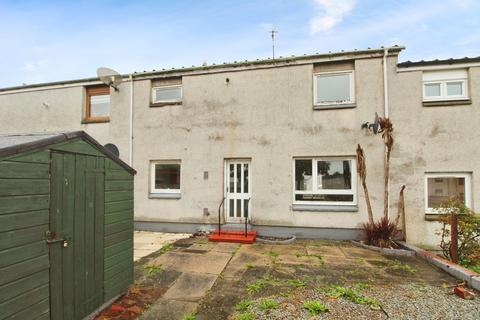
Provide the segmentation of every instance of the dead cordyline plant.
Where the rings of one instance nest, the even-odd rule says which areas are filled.
[[[384,217],[388,219],[388,210],[389,202],[388,204],[389,194],[389,187],[388,189],[389,181],[389,174],[390,160],[390,156],[394,141],[392,134],[393,130],[393,125],[388,117],[381,117],[378,119],[380,128],[378,132],[382,133],[382,137],[384,142],[385,147],[384,160]]]
[[[366,183],[366,164],[364,155],[363,150],[359,144],[357,146],[356,153],[357,171],[358,175],[360,178],[364,191],[367,208],[369,223],[373,225],[374,224],[372,207],[371,206],[368,190]]]

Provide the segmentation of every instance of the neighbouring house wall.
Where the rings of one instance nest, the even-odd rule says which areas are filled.
[[[472,104],[466,105],[427,107],[422,105],[422,71],[401,72],[392,75],[390,79],[392,87],[390,105],[391,118],[395,128],[394,135],[396,142],[392,155],[392,206],[396,205],[399,189],[402,184],[406,184],[406,204],[407,240],[412,243],[431,246],[439,244],[439,236],[434,234],[441,228],[441,223],[425,220],[425,212],[424,181],[426,172],[472,172],[472,207],[476,212],[480,211],[480,195],[478,191],[480,184],[480,141],[477,137],[480,124],[479,110],[480,106],[480,67],[472,67],[469,71],[469,78],[470,96]]]
[[[187,222],[194,223],[213,223],[217,221],[217,209],[223,196],[224,176],[224,158],[252,158],[252,219],[254,224],[269,225],[340,228],[360,228],[367,218],[363,191],[357,182],[358,212],[312,212],[292,210],[293,194],[293,158],[301,156],[354,156],[357,142],[364,147],[367,160],[368,181],[375,215],[380,216],[383,211],[383,143],[381,138],[361,130],[361,124],[367,121],[373,121],[375,113],[383,114],[383,81],[382,58],[354,60],[355,77],[356,109],[313,110],[313,64],[269,69],[188,76],[183,77],[183,105],[149,108],[150,81],[135,81],[135,94],[134,133],[135,139],[133,165],[138,171],[135,183],[135,221]],[[181,160],[181,199],[149,199],[149,164],[150,160]],[[211,214],[208,218],[202,213],[206,207]],[[203,178],[203,171],[208,171],[208,181]],[[324,71],[331,71],[332,64],[327,64]],[[321,71],[321,66],[315,65],[315,72]],[[339,67],[345,68],[345,63],[340,63]]]
[[[104,123],[81,123],[85,110],[85,88],[81,86],[69,87],[57,89],[47,89],[28,92],[5,94],[0,94],[0,113],[5,116],[0,117],[0,134],[32,132],[83,130],[92,136],[103,145],[107,143],[114,143],[120,150],[120,158],[128,162],[129,155],[129,107],[130,87],[128,83],[121,83],[118,91],[111,90],[110,95],[111,102],[110,115],[110,122]]]
[[[49,253],[45,238],[45,231],[49,230],[50,166],[49,151],[42,150],[0,160],[0,311],[0,320],[13,316],[18,319],[25,319],[34,316],[43,319],[49,319],[50,302],[49,297]]]

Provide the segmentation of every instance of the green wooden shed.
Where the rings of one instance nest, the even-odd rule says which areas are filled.
[[[83,131],[74,132],[10,135],[0,135],[0,319],[81,319],[89,315],[106,302],[123,292],[133,281],[133,179],[135,171]]]

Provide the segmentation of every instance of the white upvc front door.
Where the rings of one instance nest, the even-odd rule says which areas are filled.
[[[228,223],[245,223],[245,217],[250,217],[251,205],[251,160],[225,160],[225,221]]]

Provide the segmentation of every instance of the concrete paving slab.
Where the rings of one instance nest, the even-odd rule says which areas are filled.
[[[288,255],[306,254],[305,246],[292,244],[293,245],[272,245],[271,251],[277,252],[281,255],[287,254]]]
[[[181,320],[185,315],[193,313],[197,308],[198,304],[193,302],[180,301],[172,300],[167,300],[162,298],[157,300],[154,305],[141,315],[140,320]]]
[[[242,252],[236,254],[230,261],[225,268],[222,274],[225,278],[236,278],[241,276],[248,268],[253,267],[264,267],[271,264],[271,259],[265,255],[256,253],[257,254],[250,254]]]
[[[315,255],[328,256],[343,258],[345,258],[345,256],[343,252],[340,248],[331,246],[307,246],[306,249],[308,254],[311,255]]]
[[[207,274],[191,273],[183,273],[171,287],[166,292],[163,297],[164,299],[173,300],[177,300],[194,302],[200,300],[211,288],[217,279],[216,275]]]
[[[367,259],[385,259],[384,256],[377,252],[368,250],[363,248],[355,247],[340,247],[339,249],[344,253],[347,258],[358,257],[359,257]]]
[[[316,257],[312,256],[299,256],[288,254],[282,254],[284,255],[279,255],[276,260],[277,263],[281,264],[302,265],[313,265],[317,266],[323,264],[323,261]]]
[[[190,234],[163,233],[159,232],[139,231],[134,231],[134,261],[136,261],[143,257],[147,256],[152,253],[162,248],[165,244],[172,243],[180,239],[190,238]]]
[[[240,245],[241,244],[233,243],[214,243],[216,244],[212,247],[212,251],[219,252],[229,253],[231,254],[235,252],[239,249]]]
[[[164,268],[168,269],[169,268],[182,272],[204,273],[209,274],[215,274],[217,275],[221,273],[232,256],[232,254],[219,252],[193,253],[178,251],[170,251],[153,260],[152,263],[156,265],[160,265]]]

